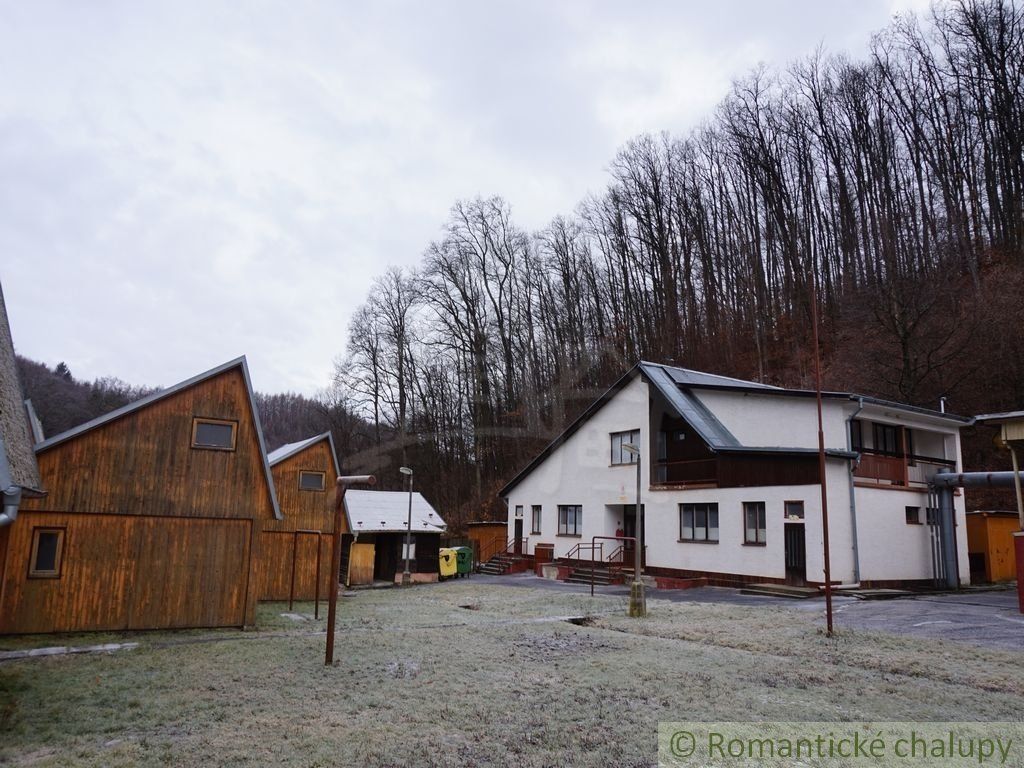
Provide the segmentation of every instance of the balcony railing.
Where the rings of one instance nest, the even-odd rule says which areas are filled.
[[[661,460],[656,463],[654,469],[654,484],[659,485],[675,485],[712,484],[717,482],[717,459],[698,459],[696,460],[681,460],[673,461]]]
[[[868,450],[862,450],[860,462],[853,473],[858,482],[877,485],[881,487],[890,486],[924,488],[935,473],[955,468],[955,461],[933,457],[917,456],[908,457],[879,454]]]

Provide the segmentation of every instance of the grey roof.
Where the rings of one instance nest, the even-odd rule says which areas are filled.
[[[40,491],[41,481],[35,455],[33,451],[33,442],[24,405],[24,397],[18,372],[14,346],[2,291],[0,286],[0,463],[4,466],[2,472],[12,484],[31,491]]]
[[[700,400],[685,390],[678,379],[687,377],[674,375],[693,373],[682,369],[673,369],[650,363],[640,362],[639,367],[649,381],[669,404],[701,437],[712,448],[739,447],[740,443]]]
[[[35,443],[43,442],[45,436],[41,421],[38,416],[35,410],[31,399],[25,399],[24,403],[30,426],[32,437]]]
[[[347,490],[344,497],[345,509],[350,531],[356,534],[364,532],[406,532],[409,513],[409,492],[402,491]],[[439,533],[445,531],[446,525],[441,517],[419,492],[413,492],[412,497],[412,531]]]
[[[974,417],[974,423],[987,424],[999,424],[1007,421],[1024,420],[1024,411],[1009,411],[1011,412],[996,413],[979,415]]]
[[[268,454],[267,459],[271,467],[318,443],[323,440],[328,441],[335,469],[337,470],[339,466],[331,432],[330,431],[303,440],[294,442],[283,445]]]
[[[641,368],[658,368],[664,371],[674,383],[689,386],[724,387],[757,390],[765,390],[782,391],[782,388],[776,386],[683,368],[641,361],[639,364]]]
[[[274,514],[277,519],[283,519],[278,503],[276,491],[267,457],[264,436],[255,400],[246,358],[244,355],[169,387],[151,394],[139,400],[117,409],[43,441],[36,445],[35,450],[39,453],[120,418],[135,412],[199,383],[215,377],[236,367],[241,369],[252,416],[258,441],[258,446]]]

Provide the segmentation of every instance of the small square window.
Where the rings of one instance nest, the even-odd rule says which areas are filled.
[[[917,525],[921,524],[920,511],[920,507],[916,506],[907,506],[905,509],[905,520],[907,524],[912,524]]]
[[[326,473],[318,471],[307,471],[303,470],[299,472],[299,486],[300,490],[315,491],[325,491],[325,481]]]
[[[805,516],[804,503],[803,501],[785,501],[785,516],[787,520],[804,520]]]
[[[205,449],[235,451],[236,431],[237,423],[233,421],[201,418],[195,418],[193,422],[192,439],[192,447]]]
[[[29,578],[59,578],[61,571],[65,528],[34,528],[33,533],[29,569]]]

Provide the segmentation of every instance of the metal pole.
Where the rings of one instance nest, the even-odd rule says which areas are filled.
[[[344,495],[348,484],[363,483],[374,486],[376,479],[372,474],[362,476],[349,476],[337,478],[334,523],[334,529],[332,535],[332,563],[327,624],[327,636],[325,656],[325,665],[332,665],[334,661],[334,652],[336,609],[339,587],[339,581],[341,546],[341,531],[343,520]]]
[[[828,515],[825,444],[823,430],[822,395],[818,315],[816,275],[812,264],[811,273],[811,306],[814,353],[818,431],[818,449],[821,501],[826,610],[827,636],[833,636],[833,618]]]
[[[634,581],[631,587],[629,613],[630,617],[646,617],[646,604],[641,572],[642,564],[642,548],[644,544],[643,531],[643,521],[641,501],[641,453],[637,451],[636,499],[635,524],[636,528],[634,562]]]
[[[405,565],[402,578],[402,585],[410,585],[412,581],[410,567],[411,533],[411,519],[413,492],[413,474],[409,473],[409,480],[408,508],[407,529],[405,540]]]
[[[1011,453],[1013,471],[1014,475],[1014,484],[1017,503],[1020,528],[1024,531],[1024,498],[1022,495],[1021,481],[1017,455],[1013,444],[1007,441],[1007,445]]]

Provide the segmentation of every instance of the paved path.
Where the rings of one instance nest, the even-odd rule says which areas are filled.
[[[994,648],[1024,650],[1024,616],[1018,611],[1016,590],[927,595],[887,600],[861,600],[840,593],[834,597],[835,623],[840,630],[844,628],[881,631],[925,639],[938,638]],[[685,590],[668,590],[648,589],[648,599],[667,599],[673,602],[718,603],[741,605],[767,605],[824,614],[824,599],[795,600],[741,594],[738,590],[719,587],[703,587]],[[474,576],[480,583],[581,593],[589,593],[589,586],[569,584],[540,578],[528,573],[502,576]],[[624,586],[596,587],[596,593],[628,596],[628,587]]]

